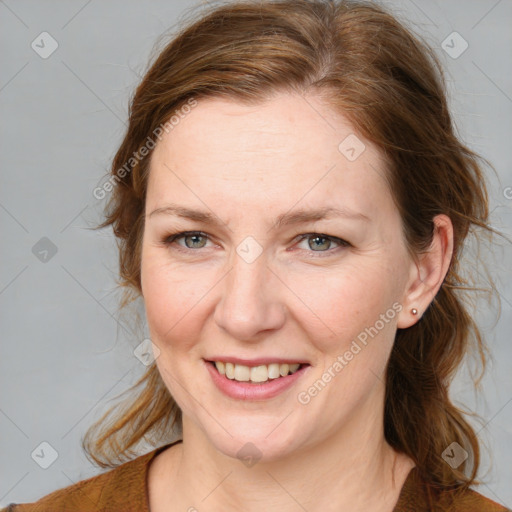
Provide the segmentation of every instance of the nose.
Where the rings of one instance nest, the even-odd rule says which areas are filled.
[[[269,267],[263,253],[256,261],[248,263],[236,253],[233,259],[232,267],[223,281],[223,286],[220,290],[221,298],[215,309],[214,317],[216,324],[233,338],[242,341],[257,341],[261,339],[261,333],[275,330],[281,328],[285,321],[285,307],[281,299],[283,284]]]

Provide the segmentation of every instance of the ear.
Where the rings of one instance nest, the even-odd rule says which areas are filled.
[[[421,317],[436,295],[444,280],[450,264],[453,252],[453,225],[448,215],[440,214],[433,219],[434,225],[433,241],[427,251],[418,255],[417,261],[412,261],[409,280],[405,288],[402,302],[403,308],[398,316],[397,328],[407,328],[415,324]],[[413,308],[417,310],[416,315],[411,312]]]

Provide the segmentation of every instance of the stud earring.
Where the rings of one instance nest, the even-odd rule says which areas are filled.
[[[418,310],[415,308],[413,308],[412,307],[411,312],[413,315],[417,315],[418,314]]]

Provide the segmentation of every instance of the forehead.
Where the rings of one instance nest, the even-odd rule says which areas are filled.
[[[327,199],[335,206],[367,208],[367,214],[385,199],[390,199],[385,177],[384,161],[376,147],[355,133],[355,129],[344,116],[336,112],[317,97],[283,93],[258,105],[249,106],[233,100],[217,98],[202,99],[156,146],[151,161],[148,194],[148,202],[158,203],[171,196],[175,199],[183,192],[197,204],[200,196],[221,201],[241,201],[254,206],[258,204],[291,204],[301,201],[301,206]]]
[[[338,144],[348,135],[354,135],[354,128],[345,117],[335,111],[317,96],[304,96],[288,93],[279,93],[269,100],[248,106],[233,99],[215,98],[204,98],[199,100],[197,106],[180,118],[178,124],[165,135],[159,146],[181,153],[190,148],[189,158],[200,155],[202,150],[215,150],[216,157],[225,156],[226,151],[234,157],[243,156],[244,152],[251,152],[263,158],[267,155],[271,158],[276,157],[271,153],[288,151],[288,159],[294,153],[300,158],[312,156],[316,158],[321,154],[327,156],[333,152],[338,153]]]

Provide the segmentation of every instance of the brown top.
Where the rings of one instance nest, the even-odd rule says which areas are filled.
[[[33,503],[19,504],[12,503],[6,508],[0,510],[2,512],[149,512],[149,505],[147,481],[149,464],[157,455],[180,440],[166,445],[106,472],[53,492]],[[511,512],[510,510],[472,490],[468,490],[456,496],[446,492],[435,502],[444,505],[439,510],[447,510],[451,512]],[[416,468],[412,468],[406,479],[393,512],[431,512],[435,509],[428,505],[428,498],[426,487],[422,481]]]

